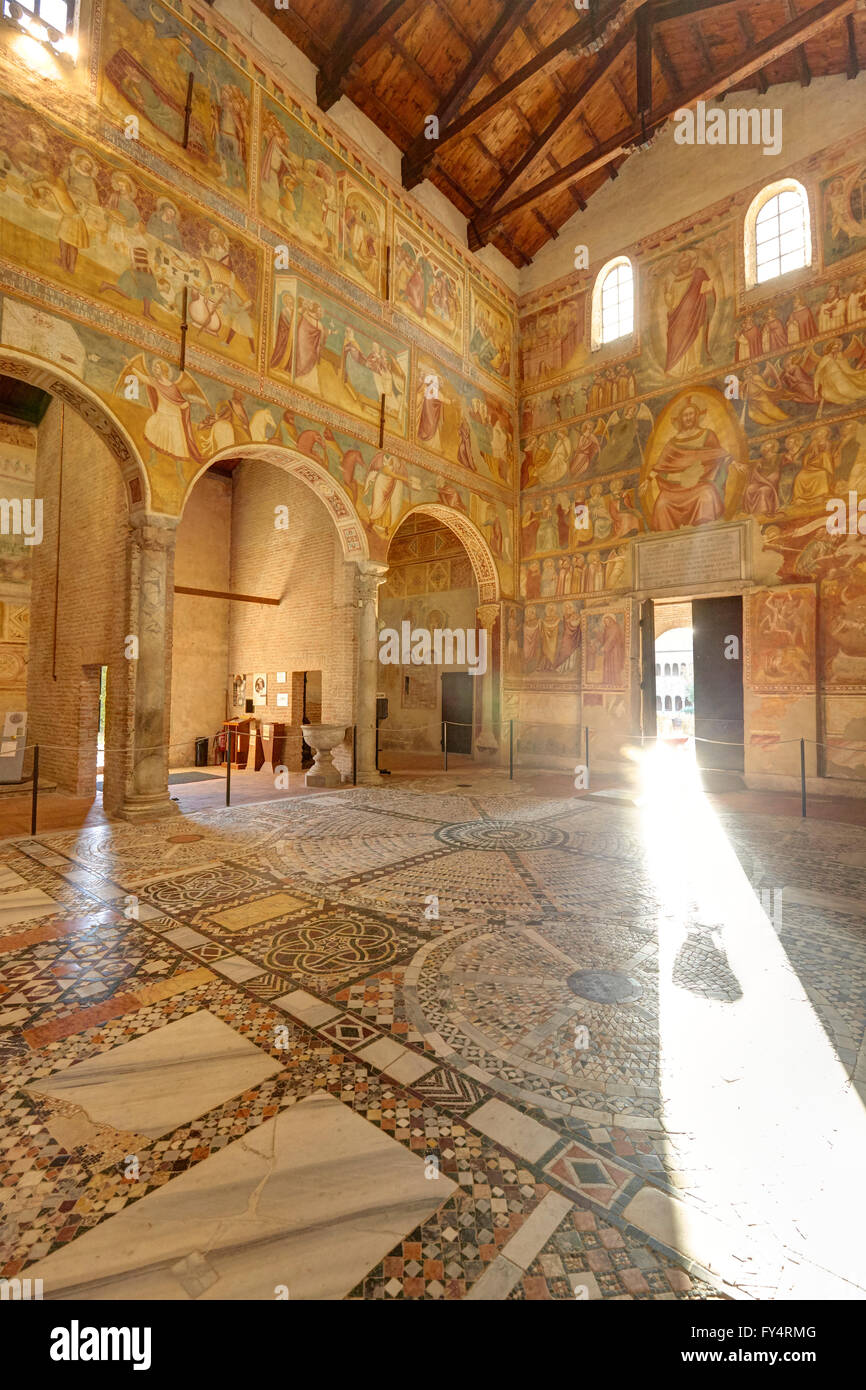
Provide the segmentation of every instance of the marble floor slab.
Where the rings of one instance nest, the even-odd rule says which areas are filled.
[[[497,1099],[490,1099],[472,1114],[472,1122],[475,1127],[523,1157],[535,1163],[559,1140],[559,1135],[553,1130],[545,1126],[511,1106]]]
[[[80,1106],[90,1120],[155,1139],[279,1071],[281,1065],[210,1013],[203,1010],[32,1084],[31,1091]]]
[[[0,929],[46,916],[57,911],[59,906],[58,902],[39,888],[24,888],[19,891],[11,891],[3,894],[0,898]]]
[[[27,1274],[44,1282],[44,1299],[107,1300],[273,1300],[282,1285],[291,1300],[340,1299],[401,1239],[445,1202],[457,1186],[445,1176],[427,1180],[423,1161],[325,1092],[316,1092],[239,1140],[32,1266]]]

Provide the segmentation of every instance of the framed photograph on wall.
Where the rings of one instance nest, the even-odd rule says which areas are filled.
[[[236,675],[232,677],[233,693],[233,706],[243,708],[246,696],[246,675]]]
[[[253,698],[256,706],[263,706],[267,704],[267,675],[264,673],[258,673],[253,675]]]

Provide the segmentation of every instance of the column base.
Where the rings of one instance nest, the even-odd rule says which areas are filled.
[[[170,799],[166,793],[151,795],[128,795],[115,813],[118,818],[130,822],[144,822],[157,821],[180,814],[180,809],[177,803]]]
[[[357,772],[356,781],[356,785],[361,786],[385,786],[385,780],[378,771],[374,770],[369,772]]]

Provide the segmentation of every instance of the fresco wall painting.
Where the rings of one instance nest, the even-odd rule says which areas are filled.
[[[298,277],[278,274],[274,275],[274,311],[268,361],[274,375],[291,381],[297,388],[371,423],[379,423],[381,401],[384,396],[385,425],[389,431],[406,437],[408,425],[408,402],[410,379],[410,346],[384,330],[382,326],[353,312],[317,286]]]
[[[513,418],[508,404],[473,382],[446,369],[432,358],[418,352],[415,397],[415,438],[421,446],[469,471],[489,478],[508,487],[513,486],[514,468]]]
[[[513,317],[490,297],[476,288],[474,280],[470,276],[469,287],[469,359],[478,369],[487,373],[506,386],[510,386],[512,375],[515,330]]]
[[[260,98],[260,127],[254,130],[253,82],[245,70],[248,60],[200,17],[183,17],[153,0],[111,0],[93,10],[99,38],[98,109],[124,129],[134,115],[140,136],[121,154],[30,105],[30,87],[10,73],[9,92],[26,87],[27,103],[0,96],[0,275],[17,297],[3,296],[2,339],[75,374],[104,400],[140,450],[155,510],[177,515],[191,482],[214,453],[237,445],[282,445],[325,466],[355,505],[375,555],[406,510],[422,501],[443,503],[471,518],[488,540],[507,589],[512,583],[515,539],[508,501],[499,492],[513,477],[513,404],[439,367],[434,342],[446,343],[468,367],[472,364],[508,389],[514,345],[502,341],[502,324],[513,320],[491,284],[472,281],[478,304],[484,302],[490,317],[476,316],[474,364],[466,343],[464,287],[468,274],[457,253],[452,256],[417,229],[405,209],[395,221],[391,305],[382,302],[390,215],[381,174],[374,173],[325,123],[269,91]],[[424,373],[438,372],[455,411],[446,403],[438,442],[440,463],[425,465],[407,439],[418,393],[412,348],[388,326],[394,308],[432,337]],[[275,234],[316,262],[315,281],[300,272],[263,273],[273,248],[241,234],[227,217],[227,199],[252,207]],[[200,195],[181,195],[154,170],[178,165],[195,178]],[[187,303],[186,366],[179,368],[181,309]],[[384,396],[386,440],[384,449],[375,448],[381,400]],[[80,130],[99,131],[97,108],[86,107]],[[188,140],[184,146],[185,109],[190,95]],[[28,276],[22,293],[18,267]]]
[[[384,199],[366,182],[305,126],[269,96],[263,97],[257,194],[259,216],[327,262],[377,298],[382,294],[384,271],[386,207]]]
[[[588,297],[586,288],[557,299],[521,316],[519,322],[520,373],[523,389],[528,390],[550,378],[572,371],[585,363],[589,355],[586,319]]]
[[[866,689],[866,659],[861,670],[858,596],[866,587],[866,554],[860,534],[828,532],[827,500],[866,492],[866,163],[833,168],[831,151],[823,161],[832,172],[806,178],[822,226],[811,269],[747,292],[742,285],[741,222],[753,193],[738,195],[739,213],[714,220],[710,209],[702,231],[671,229],[633,257],[640,297],[640,350],[613,362],[584,356],[565,374],[539,328],[552,323],[551,288],[521,306],[520,319],[537,330],[521,348],[521,597],[538,612],[573,595],[594,606],[596,595],[631,586],[631,535],[696,528],[743,518],[752,520],[755,582],[774,587],[755,591],[746,703],[756,757],[798,730],[815,739],[820,713],[826,739],[856,725],[838,702]],[[583,707],[591,723],[593,707],[608,721],[600,619],[583,614],[594,633],[583,654]],[[827,757],[828,775],[853,776],[866,759],[850,748],[848,768]],[[542,688],[523,668],[522,644],[512,644],[510,676],[523,671],[525,691]],[[584,506],[589,516],[576,533],[571,516]],[[816,622],[823,636],[816,657]]]
[[[251,242],[214,222],[204,209],[172,191],[169,197],[161,185],[130,165],[5,96],[0,96],[0,255],[50,281],[177,336],[186,292],[189,343],[243,364],[257,361],[262,275],[262,254]]]
[[[169,9],[146,0],[107,0],[103,12],[99,98],[107,114],[122,126],[131,114],[139,120],[140,138],[174,162],[220,186],[222,190],[246,203],[252,132],[252,84],[248,76],[218,48]]]
[[[458,263],[450,258],[434,243],[401,217],[395,213],[391,274],[391,300],[395,308],[425,329],[448,347],[462,355],[464,324],[464,275]]]

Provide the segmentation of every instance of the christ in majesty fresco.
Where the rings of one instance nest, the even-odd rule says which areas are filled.
[[[702,427],[701,421],[707,412],[688,396],[671,420],[675,432],[667,440],[639,486],[644,495],[657,488],[650,516],[652,530],[671,530],[718,520],[724,516],[724,498],[727,470],[732,458],[714,430]]]

